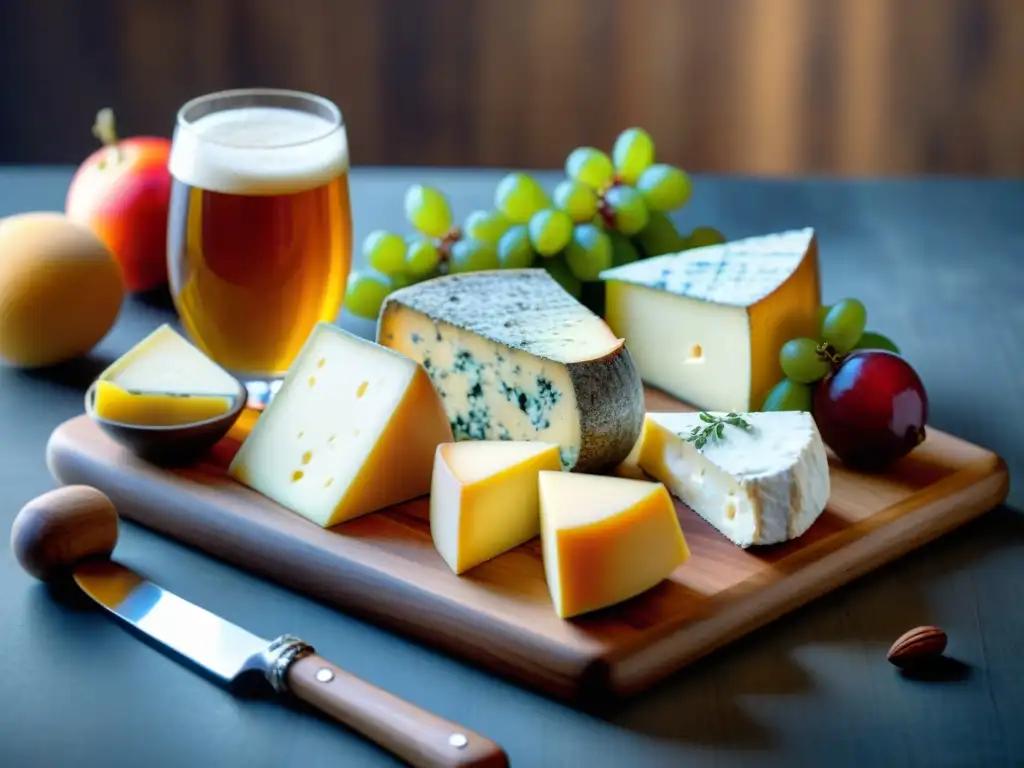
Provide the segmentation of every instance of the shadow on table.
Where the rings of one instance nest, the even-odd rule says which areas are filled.
[[[29,379],[55,384],[66,389],[77,390],[83,394],[97,377],[112,363],[114,359],[93,353],[59,364],[38,368],[17,370],[16,374]]]
[[[1024,515],[1002,505],[958,530],[863,577],[717,651],[639,695],[593,715],[620,727],[665,739],[743,749],[767,748],[774,743],[771,732],[743,709],[739,700],[747,695],[780,696],[810,692],[816,687],[812,672],[794,657],[803,647],[824,646],[856,652],[846,661],[866,665],[865,676],[881,667],[914,685],[945,685],[962,683],[971,677],[972,668],[948,652],[944,659],[911,672],[896,670],[885,658],[892,641],[912,627],[936,622],[921,587],[952,572],[963,570],[995,553],[1024,546]]]

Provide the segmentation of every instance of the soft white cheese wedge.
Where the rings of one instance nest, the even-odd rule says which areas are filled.
[[[647,474],[665,484],[672,493],[734,543],[743,548],[783,542],[803,535],[825,509],[830,493],[829,467],[824,444],[811,414],[804,412],[757,412],[739,414],[750,429],[725,425],[722,438],[710,437],[700,450],[686,439],[694,429],[708,426],[696,413],[647,413],[637,463]],[[725,417],[726,413],[712,412],[710,416]]]

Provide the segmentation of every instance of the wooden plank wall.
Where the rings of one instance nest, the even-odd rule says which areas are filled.
[[[176,107],[191,96],[219,88],[263,84],[313,90],[338,101],[346,115],[356,164],[553,167],[577,144],[608,146],[622,127],[641,124],[655,136],[660,156],[694,171],[871,175],[932,173],[1024,175],[1024,0],[2,0],[0,9],[0,162],[77,162],[92,146],[91,119],[98,106],[114,106],[125,132],[170,134]]]

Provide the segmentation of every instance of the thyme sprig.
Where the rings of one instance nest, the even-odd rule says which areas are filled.
[[[698,417],[704,422],[705,426],[695,426],[689,435],[684,439],[688,442],[693,442],[698,450],[702,449],[709,438],[714,437],[720,440],[724,439],[724,427],[728,424],[743,429],[750,429],[750,425],[736,413],[730,412],[724,417],[715,417],[706,412],[701,412]]]

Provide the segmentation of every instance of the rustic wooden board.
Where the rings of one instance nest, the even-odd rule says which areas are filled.
[[[538,539],[458,577],[451,573],[431,545],[425,497],[324,531],[227,477],[224,470],[257,416],[249,411],[201,464],[171,471],[148,464],[113,442],[84,414],[56,428],[47,447],[47,463],[57,482],[91,484],[111,496],[123,516],[239,566],[370,620],[403,632],[554,696],[581,703],[636,693],[711,651],[966,522],[1002,502],[1009,491],[1006,464],[994,453],[937,431],[886,475],[868,477],[832,463],[832,494],[827,511],[800,540],[749,552],[737,548],[682,504],[676,504],[692,556],[671,578],[637,598],[589,616],[563,622],[553,612],[545,582]],[[691,410],[660,392],[647,391],[647,410]],[[625,476],[639,471],[627,464],[619,469]]]

